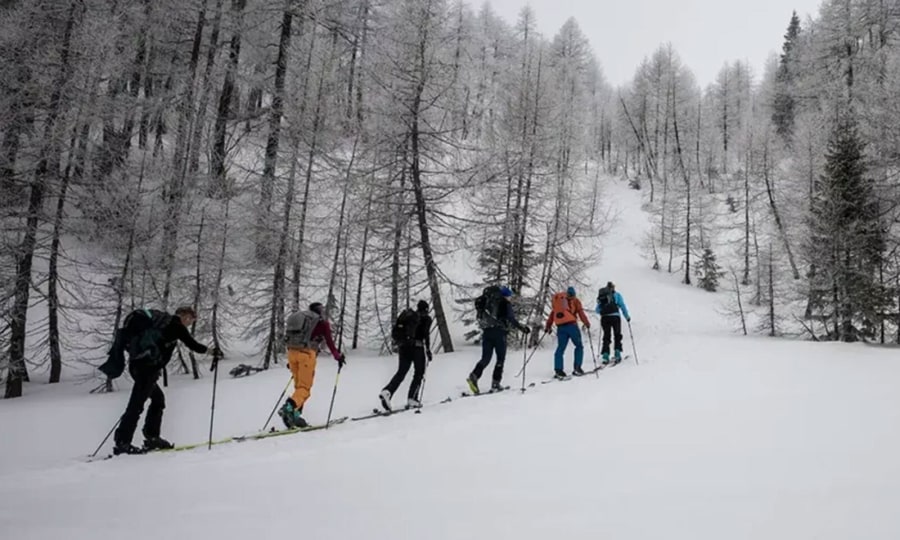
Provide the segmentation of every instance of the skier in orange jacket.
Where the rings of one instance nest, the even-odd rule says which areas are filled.
[[[554,377],[563,378],[567,376],[564,370],[564,353],[570,339],[575,346],[573,375],[580,376],[584,374],[582,367],[584,351],[581,335],[577,323],[580,318],[586,328],[590,328],[591,324],[586,314],[573,286],[569,286],[566,292],[559,292],[553,296],[552,305],[552,310],[546,322],[545,332],[550,333],[554,324],[557,326],[558,345],[554,357]]]

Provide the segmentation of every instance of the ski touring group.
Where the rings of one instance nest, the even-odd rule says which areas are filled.
[[[107,360],[99,369],[111,380],[124,373],[126,362],[134,384],[124,412],[114,428],[113,455],[134,454],[173,449],[175,445],[160,436],[165,398],[158,382],[179,341],[196,353],[212,355],[212,371],[223,356],[219,348],[198,343],[188,330],[198,318],[192,307],[180,307],[172,314],[159,310],[139,309],[129,314],[117,331]],[[623,361],[622,317],[630,324],[631,318],[623,297],[609,281],[598,293],[595,311],[600,317],[602,336],[600,363],[588,372],[584,368],[584,348],[579,320],[587,333],[592,352],[591,323],[573,286],[553,295],[549,315],[543,327],[545,336],[556,330],[557,344],[554,356],[554,380],[570,379],[564,368],[565,351],[571,341],[574,349],[574,362],[571,376],[581,376]],[[278,413],[287,431],[314,429],[327,426],[311,426],[303,416],[303,408],[311,396],[319,353],[324,345],[338,364],[338,375],[346,364],[346,356],[336,347],[324,305],[315,301],[307,309],[291,313],[286,319],[284,336],[293,391],[278,408]],[[482,355],[465,380],[472,396],[506,390],[503,379],[509,333],[514,330],[528,335],[532,329],[517,320],[512,302],[513,292],[508,286],[490,285],[475,300],[476,320],[481,332]],[[398,370],[377,395],[382,409],[373,409],[373,414],[359,419],[394,413],[393,398],[411,369],[413,373],[403,410],[420,410],[427,366],[433,359],[430,337],[432,322],[427,301],[421,299],[414,308],[407,308],[400,312],[391,330],[391,338],[398,352]],[[142,431],[145,440],[140,448],[131,443],[146,402],[149,401]],[[479,381],[494,358],[489,390],[482,392]]]

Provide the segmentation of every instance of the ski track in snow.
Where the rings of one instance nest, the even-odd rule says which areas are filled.
[[[0,402],[0,537],[12,539],[231,539],[292,537],[314,539],[617,539],[900,539],[900,392],[896,391],[900,370],[893,351],[847,345],[737,337],[717,309],[723,297],[678,284],[681,276],[650,271],[638,248],[649,226],[638,193],[615,181],[606,190],[620,211],[594,278],[596,286],[615,280],[631,311],[640,366],[632,359],[598,376],[532,387],[521,395],[514,376],[522,362],[522,351],[509,351],[505,381],[513,390],[477,399],[457,399],[480,351],[473,347],[436,358],[428,374],[424,412],[352,422],[321,431],[173,453],[83,463],[121,413],[131,386],[109,395],[89,396],[84,386],[70,385],[38,397]],[[214,439],[259,430],[290,375],[282,366],[241,380],[227,377],[228,362],[219,381]],[[181,444],[207,438],[211,378],[199,384],[176,376],[167,392],[164,435]],[[360,415],[377,405],[377,393],[394,371],[395,359],[351,355],[340,381],[334,416]],[[323,354],[306,415],[313,423],[324,422],[335,377],[335,363]],[[547,342],[528,367],[529,383],[550,377],[553,349]],[[395,407],[403,404],[410,375],[394,398]],[[590,308],[597,289],[580,293]],[[632,352],[626,326],[626,350]],[[436,404],[451,395],[452,403]]]

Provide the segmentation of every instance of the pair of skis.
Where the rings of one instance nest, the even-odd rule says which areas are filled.
[[[234,442],[243,442],[251,440],[258,440],[278,436],[288,435],[297,433],[315,431],[324,429],[328,427],[340,424],[348,420],[349,416],[344,416],[333,420],[327,424],[320,424],[310,425],[302,428],[280,429],[280,430],[273,427],[268,431],[254,434],[229,437],[212,441],[211,445],[219,445]],[[205,441],[181,445],[177,445],[171,448],[151,450],[146,451],[139,454],[121,454],[130,456],[187,451],[209,445],[209,441]],[[111,453],[107,455],[89,458],[88,462],[107,460],[117,456]]]
[[[351,418],[352,421],[358,421],[378,417],[385,417],[403,413],[409,411],[415,411],[416,413],[420,413],[423,407],[405,407],[407,408],[389,410],[373,408],[371,413],[366,415]],[[451,401],[449,397],[439,402],[440,405]]]
[[[630,355],[626,355],[618,360],[612,360],[606,363],[601,363],[595,368],[586,371],[581,375],[567,375],[564,377],[559,377],[555,376],[550,379],[541,381],[541,384],[547,384],[559,381],[567,381],[575,378],[579,378],[594,374],[609,368],[615,367],[630,357]]]

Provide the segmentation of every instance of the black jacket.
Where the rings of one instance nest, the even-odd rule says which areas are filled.
[[[414,343],[416,347],[423,347],[427,350],[431,350],[430,337],[430,331],[432,323],[432,318],[426,314],[419,313],[419,321],[415,333],[415,338]]]
[[[177,341],[180,341],[193,351],[200,354],[206,353],[208,348],[194,340],[189,331],[182,323],[180,318],[161,311],[149,310],[152,315],[149,319],[145,316],[131,317],[130,323],[124,329],[128,339],[129,361],[134,362],[140,362],[149,367],[162,368],[171,360]]]

